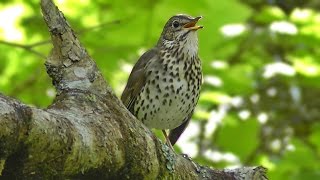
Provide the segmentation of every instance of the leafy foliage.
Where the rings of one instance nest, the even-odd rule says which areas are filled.
[[[316,179],[320,177],[320,127],[319,123],[320,113],[320,60],[319,36],[320,24],[320,3],[316,0],[300,1],[234,0],[174,1],[164,0],[150,1],[146,0],[134,1],[107,1],[103,0],[91,1],[60,0],[56,2],[81,40],[116,93],[120,95],[133,64],[142,53],[156,43],[165,21],[173,14],[182,13],[205,16],[201,23],[206,28],[199,31],[200,53],[203,65],[205,79],[200,100],[192,122],[178,143],[177,150],[191,155],[200,162],[218,168],[240,165],[262,165],[269,168],[269,179]],[[51,46],[48,32],[40,14],[38,0],[26,1],[8,0],[0,2],[0,18],[7,20],[0,23],[0,85],[1,92],[19,99],[27,103],[45,108],[53,100],[55,93],[44,67],[45,56],[50,52]]]

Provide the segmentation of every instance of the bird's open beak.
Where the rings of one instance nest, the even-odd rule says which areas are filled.
[[[195,24],[203,17],[201,16],[195,18],[190,22],[188,23],[183,26],[185,29],[191,30],[195,30],[195,31],[199,29],[202,29],[203,27],[204,26],[199,26]]]

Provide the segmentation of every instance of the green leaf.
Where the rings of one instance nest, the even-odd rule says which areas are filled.
[[[240,157],[241,160],[245,160],[255,149],[259,143],[258,140],[259,127],[259,123],[254,119],[249,119],[245,121],[241,121],[234,119],[234,116],[232,116],[228,115],[223,121],[227,121],[228,122],[223,122],[223,126],[220,129],[218,134],[217,135],[217,141],[212,143],[214,143],[219,147],[225,152],[231,152],[235,154]]]

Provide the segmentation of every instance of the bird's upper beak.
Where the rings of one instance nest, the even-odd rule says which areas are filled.
[[[197,31],[196,30],[204,28],[202,27],[204,26],[199,26],[195,24],[203,17],[201,16],[200,16],[195,18],[190,22],[188,23],[183,26],[185,29],[193,30]]]

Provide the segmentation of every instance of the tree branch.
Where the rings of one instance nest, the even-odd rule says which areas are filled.
[[[249,167],[230,170],[215,170],[199,165],[186,156],[176,155],[170,148],[155,137],[150,130],[132,116],[113,93],[111,89],[104,80],[93,61],[81,45],[61,13],[51,0],[41,0],[41,6],[44,18],[49,28],[54,48],[46,62],[47,71],[58,93],[53,103],[46,109],[41,109],[25,105],[16,100],[0,95],[0,171],[3,178],[14,179],[30,178],[35,179],[73,179],[90,179],[94,178],[103,179],[265,179],[266,168],[260,167],[253,168]]]

